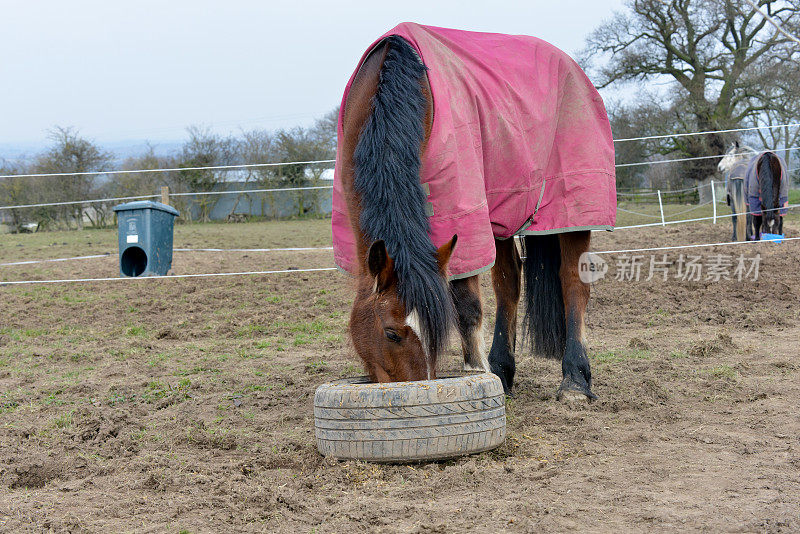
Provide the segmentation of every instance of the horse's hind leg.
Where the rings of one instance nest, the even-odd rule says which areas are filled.
[[[482,325],[483,318],[480,291],[479,277],[475,275],[467,278],[453,280],[450,284],[456,310],[458,331],[461,336],[465,370],[478,370],[489,371]]]
[[[491,271],[493,286],[497,302],[497,308],[495,328],[489,359],[489,364],[492,372],[499,376],[507,394],[511,393],[515,371],[515,360],[514,353],[516,342],[517,311],[521,290],[521,273],[522,263],[514,238],[502,240],[495,239],[496,255],[496,261]]]
[[[579,276],[579,261],[581,254],[588,251],[590,243],[590,231],[559,233],[561,256],[561,264],[559,272],[561,283],[566,324],[566,341],[562,364],[563,379],[557,394],[559,400],[579,399],[584,400],[597,398],[591,391],[591,372],[585,344],[585,315],[590,293],[590,286],[582,281]]]

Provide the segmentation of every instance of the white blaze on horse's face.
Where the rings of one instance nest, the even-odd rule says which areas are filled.
[[[420,341],[427,363],[427,376],[430,380],[432,376],[430,358],[428,350],[428,346],[422,332],[420,319],[416,310],[413,310],[406,318],[406,325],[410,327]]]
[[[741,157],[737,152],[737,146],[732,146],[726,153],[718,165],[718,170],[723,173],[731,172],[730,171],[741,158]]]

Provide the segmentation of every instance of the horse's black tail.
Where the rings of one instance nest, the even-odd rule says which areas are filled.
[[[523,325],[523,337],[529,341],[536,354],[550,358],[561,359],[564,353],[566,342],[566,326],[564,304],[559,273],[561,262],[560,242],[557,235],[542,235],[538,236],[523,236],[524,272],[524,291],[525,309]]]

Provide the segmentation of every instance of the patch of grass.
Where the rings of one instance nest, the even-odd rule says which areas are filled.
[[[6,401],[0,401],[0,415],[6,413],[10,413],[16,410],[19,406],[19,402],[15,400],[8,400]]]
[[[146,390],[142,397],[146,402],[153,402],[164,398],[174,394],[177,394],[183,398],[188,398],[188,391],[191,387],[191,380],[188,378],[183,378],[175,385],[166,384],[157,380],[148,383]]]
[[[110,391],[106,399],[107,405],[114,406],[118,404],[123,404],[130,401],[134,400],[134,396],[126,396],[125,394],[115,391]]]
[[[69,359],[73,362],[78,363],[86,360],[90,358],[90,357],[89,353],[85,352],[78,352],[70,355]]]
[[[73,381],[81,376],[82,372],[81,370],[73,370],[65,372],[61,376],[62,380],[69,381]]]
[[[313,362],[306,363],[305,367],[305,371],[309,373],[321,373],[327,371],[328,367],[327,363],[321,359]]]
[[[172,354],[168,353],[158,353],[147,360],[147,365],[153,367],[161,364],[172,357]]]
[[[47,333],[47,329],[40,329],[35,328],[31,329],[25,329],[21,331],[23,335],[28,338],[34,338],[43,336]]]
[[[130,326],[126,332],[128,336],[137,337],[143,337],[147,335],[146,329],[142,326]]]
[[[10,339],[17,342],[22,341],[26,338],[35,338],[40,337],[46,334],[48,330],[35,328],[27,329],[20,329],[4,328],[0,330],[0,335],[8,335]]]
[[[349,363],[345,365],[345,366],[339,374],[340,377],[343,378],[351,377],[361,375],[363,374],[363,369],[357,365],[353,363]]]
[[[155,400],[158,400],[164,397],[168,394],[170,389],[169,386],[160,381],[156,381],[148,382],[146,390],[143,396],[142,396],[146,401],[151,402]]]
[[[683,359],[688,358],[688,354],[687,353],[683,351],[675,350],[670,353],[669,358],[674,359]]]
[[[323,321],[318,320],[314,320],[309,322],[291,322],[279,321],[275,323],[275,326],[282,329],[286,329],[293,333],[318,334],[326,332],[330,330],[332,327]]]
[[[273,338],[274,347],[273,347],[275,351],[282,352],[285,350],[286,339],[282,337],[278,336],[278,337]]]
[[[294,335],[292,343],[295,346],[301,346],[324,340],[327,334],[333,327],[326,322],[319,320],[315,320],[308,322],[290,322],[280,321],[275,323],[275,326],[283,330],[287,330]]]
[[[730,366],[724,364],[714,367],[705,369],[701,369],[700,372],[714,378],[721,378],[731,380],[736,380],[738,377],[738,372]]]
[[[72,409],[53,420],[53,426],[56,428],[62,429],[71,427],[73,423],[73,418],[75,410]]]
[[[67,325],[62,325],[54,332],[59,335],[66,336],[74,334],[79,330],[75,326]]]
[[[313,338],[306,334],[301,333],[296,335],[292,343],[295,346],[299,346],[306,345],[312,342]]]
[[[43,401],[43,404],[48,405],[53,405],[58,406],[70,403],[58,397],[64,392],[61,389],[50,392]]]
[[[219,368],[200,366],[196,366],[191,368],[182,368],[177,370],[172,374],[175,376],[186,376],[193,375],[201,373],[213,373],[215,374],[223,372]]]
[[[633,360],[648,360],[652,358],[652,356],[649,351],[638,349],[622,349],[624,350],[610,351],[606,351],[595,355],[594,358],[599,364],[607,364],[618,363]]]
[[[653,326],[662,319],[669,316],[669,312],[663,309],[657,308],[653,313],[651,318],[647,321],[647,326]]]
[[[245,348],[240,348],[237,352],[238,356],[242,359],[252,359],[261,358],[263,354],[259,354],[254,352],[247,351]]]
[[[257,335],[262,335],[268,333],[269,329],[268,325],[258,324],[249,324],[244,326],[237,329],[236,334],[239,337],[253,337]]]
[[[113,357],[116,361],[126,361],[129,355],[125,351],[114,349],[110,349],[108,352],[109,355]]]

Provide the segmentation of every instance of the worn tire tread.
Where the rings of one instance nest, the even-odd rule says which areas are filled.
[[[365,377],[341,380],[320,386],[316,392],[314,401],[315,429],[318,450],[321,454],[341,459],[354,459],[383,462],[423,461],[441,459],[486,451],[499,446],[505,439],[505,397],[500,379],[489,372],[425,381],[370,384]]]

